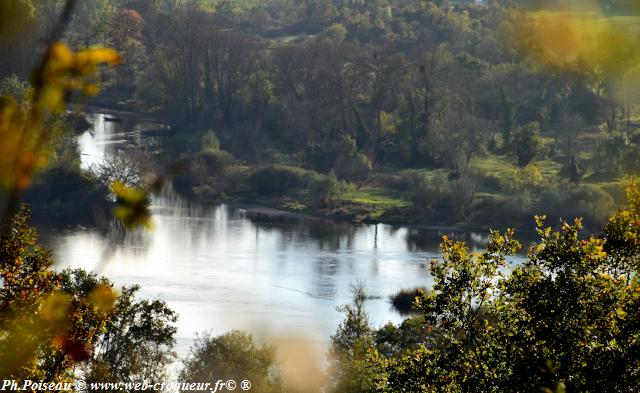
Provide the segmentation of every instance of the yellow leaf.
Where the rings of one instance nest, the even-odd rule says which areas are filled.
[[[122,58],[116,50],[105,48],[91,48],[78,53],[78,59],[87,60],[95,64],[104,63],[115,65],[122,63]]]
[[[113,308],[117,299],[117,295],[114,290],[110,287],[106,285],[101,285],[92,292],[89,297],[89,301],[100,313],[106,314],[110,312]]]
[[[40,102],[35,105],[42,105],[42,109],[49,110],[55,112],[61,112],[64,108],[64,92],[61,87],[53,85],[48,85],[42,89],[40,97]]]
[[[56,61],[61,68],[68,67],[73,63],[74,55],[72,51],[64,44],[59,42],[57,42],[52,45],[51,50],[51,60]]]
[[[98,94],[100,90],[99,86],[98,84],[94,84],[88,83],[90,84],[85,84],[82,89],[84,94],[88,96],[94,96]]]
[[[133,228],[144,227],[148,229],[152,228],[151,215],[149,208],[150,199],[145,189],[128,187],[121,182],[117,181],[112,183],[111,188],[116,197],[116,206],[113,211],[115,217],[121,221],[127,228]]]
[[[53,325],[59,325],[64,323],[68,320],[69,299],[67,295],[57,292],[48,296],[41,305],[40,312],[41,319]]]

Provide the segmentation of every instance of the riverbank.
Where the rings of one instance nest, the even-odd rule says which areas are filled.
[[[624,187],[626,180],[621,176],[601,178],[586,173],[578,184],[563,178],[561,163],[549,158],[542,158],[525,168],[515,167],[508,156],[489,152],[473,159],[464,175],[452,177],[446,169],[378,167],[372,168],[361,176],[350,180],[336,178],[333,173],[321,173],[299,166],[304,158],[271,151],[269,164],[250,164],[224,150],[214,133],[195,134],[189,129],[172,127],[167,123],[143,113],[89,106],[86,111],[107,114],[110,121],[157,123],[158,131],[144,136],[159,136],[159,148],[152,153],[160,168],[165,168],[177,162],[182,162],[182,171],[173,180],[176,190],[188,199],[206,204],[225,202],[252,204],[295,215],[299,214],[337,221],[428,227],[437,226],[483,230],[512,227],[531,231],[534,215],[547,214],[550,224],[557,224],[561,218],[583,217],[588,231],[597,231],[610,213],[624,204]]]
[[[484,233],[488,235],[489,231],[494,229],[502,230],[508,227],[516,230],[519,238],[527,240],[536,238],[536,233],[532,226],[526,227],[501,226],[489,227],[478,225],[472,225],[467,223],[439,224],[435,224],[421,223],[411,224],[403,222],[364,220],[360,221],[348,220],[337,220],[318,211],[311,211],[301,212],[290,210],[286,210],[286,207],[280,208],[269,206],[260,205],[258,201],[246,201],[240,202],[236,200],[226,199],[225,200],[209,201],[206,205],[210,207],[214,204],[226,204],[234,208],[238,208],[245,211],[245,216],[253,221],[277,223],[280,222],[308,221],[329,222],[333,224],[339,224],[343,223],[350,224],[383,225],[394,228],[405,228],[409,230],[420,230],[439,231],[444,233],[457,231],[468,232]]]
[[[532,231],[534,224],[533,216],[547,214],[549,225],[557,225],[562,217],[571,220],[576,217],[584,217],[586,232],[597,232],[603,221],[623,203],[618,201],[624,194],[625,180],[591,182],[578,185],[566,183],[551,184],[530,190],[509,192],[495,186],[502,179],[496,175],[482,173],[473,178],[458,180],[441,180],[445,175],[443,171],[411,170],[372,172],[366,180],[357,185],[337,182],[329,176],[294,167],[279,167],[278,171],[264,169],[274,166],[253,167],[233,164],[209,176],[203,168],[186,167],[178,190],[189,199],[208,204],[223,202],[245,203],[276,209],[280,211],[339,221],[423,227],[450,227],[479,230],[514,228],[520,231]],[[264,191],[255,179],[262,176],[276,187]]]
[[[220,195],[204,193],[190,194],[178,193],[188,200],[209,207],[223,203],[246,211],[246,216],[254,221],[263,222],[284,222],[306,220],[356,224],[381,224],[393,227],[422,230],[458,231],[472,231],[488,233],[491,229],[500,229],[513,228],[526,239],[533,238],[535,234],[533,227],[533,219],[528,223],[518,226],[506,222],[490,225],[468,222],[431,222],[422,220],[420,215],[407,219],[393,215],[398,211],[403,212],[402,207],[410,209],[410,202],[400,200],[393,202],[381,195],[379,190],[358,190],[369,196],[366,200],[362,195],[347,197],[339,207],[322,209],[300,204],[288,197],[264,198],[248,195]],[[354,201],[366,201],[372,205],[357,205]],[[372,194],[380,199],[371,199]],[[388,203],[388,207],[380,206]]]
[[[82,107],[82,111],[87,114],[101,114],[105,115],[105,120],[119,123],[123,121],[154,123],[164,127],[170,127],[171,126],[169,122],[156,116],[150,116],[147,114],[126,109],[105,108],[101,106],[86,105]]]

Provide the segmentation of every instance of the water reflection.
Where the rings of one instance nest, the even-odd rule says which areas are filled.
[[[119,285],[141,283],[145,295],[154,298],[163,298],[180,313],[180,336],[190,337],[194,331],[213,329],[218,332],[236,328],[251,330],[300,333],[326,338],[333,333],[341,317],[334,307],[350,301],[349,285],[363,279],[372,292],[384,298],[370,302],[369,309],[376,324],[400,320],[400,316],[391,311],[385,297],[402,286],[427,285],[430,281],[423,262],[437,254],[429,251],[410,251],[401,233],[371,226],[354,226],[350,228],[316,221],[271,224],[250,222],[241,209],[223,205],[208,209],[183,203],[171,205],[165,200],[156,200],[153,207],[154,232],[124,232],[114,224],[106,231],[84,227],[58,228],[54,225],[42,228],[43,241],[54,249],[59,268],[80,267],[106,275]],[[378,244],[374,248],[372,240],[378,230]]]
[[[445,234],[452,240],[465,242],[473,251],[478,251],[483,249],[486,245],[489,239],[489,233],[484,233],[476,232],[452,229],[438,229],[412,228],[408,229],[405,228],[401,229],[406,232],[406,238],[408,249],[412,251],[428,249],[429,250],[438,250],[440,242]]]
[[[311,219],[281,220],[260,220],[248,217],[246,208],[223,204],[209,207],[189,203],[167,189],[164,194],[154,199],[152,209],[155,228],[152,232],[125,232],[115,222],[102,229],[50,223],[41,225],[42,240],[54,250],[58,268],[81,267],[107,276],[118,285],[140,283],[144,297],[165,299],[179,314],[179,353],[187,350],[194,332],[212,329],[216,334],[232,329],[248,330],[258,335],[272,333],[302,334],[324,342],[334,333],[342,315],[334,308],[351,300],[350,286],[357,281],[364,281],[369,291],[381,297],[367,303],[373,324],[380,325],[389,321],[399,322],[403,317],[391,310],[387,297],[400,288],[431,285],[426,262],[437,256],[440,238],[445,232],[455,239],[464,240],[478,250],[486,243],[486,234],[436,229],[403,228],[384,225],[358,225]],[[98,163],[123,143],[139,138],[141,133],[120,123],[105,123],[98,114],[94,119],[94,133],[79,140],[85,167]],[[145,144],[145,140],[137,139],[137,145]],[[129,131],[139,136],[130,139]]]
[[[211,329],[220,332],[235,328],[259,332],[289,332],[327,339],[334,331],[342,316],[334,310],[336,306],[350,301],[349,286],[359,280],[365,280],[368,290],[382,298],[369,302],[368,309],[375,324],[401,320],[401,316],[390,309],[387,297],[401,287],[430,285],[426,261],[438,256],[437,247],[440,231],[389,227],[385,225],[357,225],[335,224],[317,220],[302,220],[286,223],[255,222],[246,217],[244,210],[223,204],[209,209],[192,205],[173,196],[169,199],[156,199],[152,208],[155,228],[152,232],[123,232],[115,223],[106,231],[83,227],[61,229],[52,224],[43,231],[44,241],[54,249],[59,268],[80,267],[106,275],[120,285],[138,283],[142,285],[144,295],[165,300],[180,313],[180,335],[186,339],[196,331]]]

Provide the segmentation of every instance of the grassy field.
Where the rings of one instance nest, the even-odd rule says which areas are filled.
[[[392,189],[376,181],[380,174],[374,173],[367,185],[351,191],[340,198],[340,205],[348,209],[361,209],[365,216],[358,217],[373,220],[377,220],[384,216],[386,212],[396,209],[403,209],[412,207],[411,196],[411,190],[400,191]],[[512,193],[504,187],[503,183],[509,181],[517,170],[513,164],[507,157],[492,154],[488,154],[473,160],[470,169],[472,179],[475,183],[474,203],[477,204],[484,200],[504,201],[512,197]],[[599,179],[586,177],[580,184],[594,186],[611,195],[618,206],[622,206],[626,203],[624,190],[628,179],[625,175],[614,178]],[[563,165],[556,161],[546,158],[535,162],[535,166],[543,179],[543,188],[553,187],[562,177],[561,173]],[[385,170],[386,173],[399,177],[424,177],[428,179],[439,176],[447,172],[442,170],[428,170],[411,169],[397,171]]]
[[[401,193],[396,191],[377,187],[364,187],[350,192],[341,199],[343,203],[361,206],[370,210],[367,219],[378,220],[387,211],[394,208],[405,208],[411,206],[411,202],[406,199]]]

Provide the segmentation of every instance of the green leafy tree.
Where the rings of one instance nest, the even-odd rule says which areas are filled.
[[[629,147],[629,139],[624,132],[614,131],[613,132],[602,135],[594,149],[594,166],[596,171],[600,173],[615,176],[620,175],[628,157]]]
[[[628,190],[630,208],[613,214],[602,236],[585,238],[580,235],[581,221],[571,224],[564,221],[558,231],[545,226],[543,217],[536,217],[539,242],[530,248],[527,261],[507,271],[506,257],[521,248],[511,229],[503,234],[493,232],[484,253],[473,253],[465,244],[444,238],[442,245],[443,259],[432,262],[433,289],[419,297],[416,305],[422,313],[426,333],[419,348],[407,348],[401,353],[389,356],[378,348],[369,355],[368,364],[377,370],[374,391],[391,392],[449,392],[472,391],[492,392],[541,390],[546,391],[611,391],[630,392],[638,390],[640,317],[637,311],[640,304],[640,280],[634,275],[638,254],[640,189],[633,183]]]
[[[627,198],[630,202],[629,209],[621,210],[611,216],[603,231],[603,235],[605,239],[605,249],[611,261],[611,265],[615,273],[622,272],[636,272],[640,271],[640,190],[636,180],[633,180],[627,189]]]
[[[332,172],[327,175],[315,175],[310,182],[308,188],[308,194],[307,199],[312,206],[323,208],[329,208],[335,206],[336,201],[344,194],[346,189],[348,188],[346,183],[338,180],[333,172]]]
[[[180,380],[195,382],[214,382],[220,379],[224,381],[231,379],[238,381],[251,380],[251,390],[262,393],[281,392],[282,387],[275,357],[275,348],[264,345],[259,346],[254,343],[252,337],[244,332],[232,331],[218,336],[213,336],[207,333],[197,337],[188,356],[184,361],[184,367],[180,373]]]
[[[163,382],[166,378],[167,367],[174,358],[173,351],[176,316],[162,301],[137,300],[135,296],[139,287],[124,287],[119,297],[113,289],[113,284],[103,277],[99,278],[82,270],[55,272],[51,268],[54,263],[51,252],[37,245],[37,232],[28,225],[29,213],[24,206],[7,225],[0,241],[0,377],[7,379],[37,379],[50,382],[70,381],[80,361],[85,380],[101,382],[106,380]]]
[[[343,305],[337,309],[345,314],[345,319],[339,326],[335,335],[331,337],[329,353],[329,391],[337,393],[353,393],[367,391],[372,388],[373,378],[367,370],[365,362],[369,349],[373,347],[373,332],[369,323],[369,317],[364,308],[365,303],[369,297],[363,283],[360,282],[352,287],[353,301],[352,305]]]
[[[165,382],[168,378],[168,367],[175,358],[174,350],[177,315],[163,301],[157,300],[151,301],[137,299],[138,285],[122,288],[104,329],[96,343],[91,359],[83,367],[84,379],[88,382],[119,381],[126,382],[135,382],[146,381],[152,384]],[[71,275],[80,286],[90,285],[97,279],[81,271],[74,271]]]
[[[7,379],[38,379],[55,382],[71,379],[75,363],[88,359],[92,348],[103,329],[116,296],[104,282],[96,282],[79,290],[66,284],[65,276],[50,270],[54,262],[50,251],[38,246],[36,230],[28,226],[29,212],[24,206],[9,222],[5,222],[0,240],[0,377]]]
[[[536,122],[532,122],[525,126],[519,127],[514,131],[510,147],[517,159],[517,163],[519,167],[524,168],[530,163],[541,153],[542,147],[542,139],[539,130],[539,124]]]

